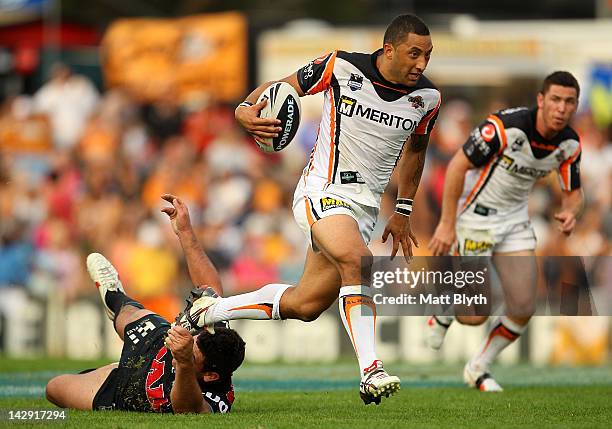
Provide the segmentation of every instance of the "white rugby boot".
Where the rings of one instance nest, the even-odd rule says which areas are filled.
[[[376,360],[370,367],[365,369],[360,384],[360,397],[366,405],[373,402],[378,405],[381,402],[382,396],[388,397],[400,390],[400,380],[398,377],[389,375],[384,369],[381,360]]]
[[[466,384],[483,392],[501,392],[504,390],[491,375],[488,370],[480,369],[468,362],[464,368],[463,377]]]
[[[200,330],[205,329],[212,334],[214,334],[214,325],[207,325],[205,319],[206,314],[210,307],[220,299],[213,289],[209,287],[204,289],[193,289],[190,296],[187,300],[187,307],[177,316],[173,325],[181,325],[193,335],[197,334]],[[220,324],[224,327],[228,324]]]
[[[116,315],[108,306],[106,302],[106,296],[107,292],[118,292],[125,293],[117,271],[113,265],[102,255],[98,253],[91,253],[87,258],[86,265],[90,277],[97,287],[100,294],[105,311],[110,320],[114,321]]]

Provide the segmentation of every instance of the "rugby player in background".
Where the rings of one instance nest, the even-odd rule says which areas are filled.
[[[450,162],[446,175],[441,218],[429,246],[434,255],[447,255],[454,245],[454,255],[471,256],[490,256],[501,281],[506,305],[505,314],[493,323],[484,341],[464,368],[464,379],[467,384],[483,391],[502,391],[501,386],[490,376],[489,367],[496,357],[522,334],[535,310],[537,279],[537,267],[535,259],[536,237],[528,216],[528,198],[535,181],[556,169],[563,192],[561,210],[553,216],[559,223],[559,230],[568,236],[572,231],[583,205],[583,196],[580,186],[579,168],[581,149],[578,134],[568,125],[577,109],[580,89],[577,80],[569,72],[557,71],[546,77],[537,96],[537,107],[530,109],[522,107],[503,110],[491,115],[473,131],[467,141]],[[489,316],[434,316],[428,320],[428,342],[432,348],[439,349],[453,320],[470,325],[478,325],[485,322]]]
[[[87,257],[88,272],[99,290],[106,313],[113,322],[116,332],[124,342],[120,361],[95,369],[85,371],[79,374],[65,374],[52,378],[46,386],[47,400],[61,407],[88,410],[117,410],[170,413],[190,413],[229,412],[234,400],[234,392],[231,379],[232,374],[244,360],[245,344],[238,334],[229,328],[217,327],[214,335],[206,329],[194,336],[182,326],[172,326],[160,316],[146,309],[139,303],[126,295],[116,269],[102,254],[94,253]],[[214,283],[216,271],[204,275]]]
[[[424,75],[433,48],[429,28],[415,15],[400,15],[392,21],[385,32],[382,48],[370,54],[335,51],[319,57],[283,80],[293,86],[300,96],[324,92],[324,105],[318,136],[308,163],[298,183],[293,202],[294,215],[309,244],[303,275],[298,285],[269,284],[254,292],[221,299],[207,297],[195,302],[193,309],[199,328],[222,320],[243,319],[285,319],[314,320],[339,297],[340,314],[357,356],[361,375],[360,395],[365,403],[380,402],[381,397],[395,393],[401,384],[399,378],[386,373],[375,351],[375,308],[369,287],[362,285],[362,260],[371,260],[372,254],[367,246],[376,222],[382,194],[395,167],[399,170],[398,198],[395,212],[388,222],[383,235],[384,242],[390,234],[393,239],[393,257],[401,245],[405,258],[412,256],[412,243],[418,245],[410,227],[412,202],[421,178],[429,136],[436,119],[440,103],[440,93]],[[255,103],[271,81],[256,88],[236,110],[235,115],[239,123],[259,142],[281,131],[277,120],[258,118],[265,102]]]

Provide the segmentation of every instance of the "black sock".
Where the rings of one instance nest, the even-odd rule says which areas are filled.
[[[129,297],[123,293],[119,291],[107,291],[105,298],[106,305],[117,315],[122,307],[126,305],[129,305],[140,309],[144,309],[143,305]]]

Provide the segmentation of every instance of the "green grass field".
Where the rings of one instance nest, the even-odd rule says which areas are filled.
[[[185,415],[159,415],[119,412],[89,412],[69,411],[69,420],[64,423],[49,423],[45,426],[88,428],[147,428],[159,423],[165,428],[182,428],[197,424],[217,428],[297,428],[448,427],[458,428],[499,427],[610,427],[612,423],[612,367],[588,368],[539,368],[524,366],[495,368],[495,374],[506,391],[499,394],[486,394],[462,387],[461,368],[437,365],[422,366],[401,364],[387,366],[403,379],[402,389],[399,394],[386,400],[379,406],[362,404],[358,396],[354,364],[349,362],[329,365],[246,365],[237,372],[235,379],[237,398],[231,414],[207,416]],[[0,410],[25,408],[46,409],[54,408],[44,400],[44,384],[53,375],[99,365],[107,362],[74,362],[58,360],[18,360],[0,359]],[[22,427],[42,427],[43,423],[16,423]],[[0,426],[10,423],[5,419]]]

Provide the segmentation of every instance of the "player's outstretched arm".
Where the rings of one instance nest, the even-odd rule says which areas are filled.
[[[465,174],[468,170],[475,167],[466,156],[463,150],[459,150],[453,157],[448,166],[446,173],[443,193],[442,212],[440,220],[428,247],[432,252],[434,256],[438,256],[447,255],[455,240],[455,227],[457,212],[457,205],[464,186]]]
[[[194,339],[190,333],[184,328],[178,325],[171,328],[168,332],[168,336],[165,341],[165,344],[172,353],[173,357],[173,365],[175,368],[175,380],[171,390],[171,400],[174,413],[207,413],[211,412],[210,406],[204,401],[201,390],[196,377],[196,367],[193,353]]]
[[[553,216],[559,223],[560,221],[559,230],[566,235],[570,235],[573,231],[576,225],[577,218],[583,209],[584,201],[583,193],[581,188],[563,192],[562,197],[561,210]]]
[[[171,194],[164,194],[161,198],[171,204],[171,207],[165,207],[161,210],[169,217],[174,231],[178,237],[185,256],[191,280],[195,287],[210,286],[222,297],[223,291],[219,273],[205,253],[197,239],[192,227],[187,206],[178,198]]]
[[[413,200],[418,188],[421,178],[425,162],[426,152],[430,135],[412,135],[399,161],[398,166],[399,181],[398,186],[398,200],[403,199]],[[383,242],[385,243],[390,233],[393,238],[393,250],[391,256],[394,257],[399,249],[401,244],[404,256],[407,260],[413,255],[412,248],[413,243],[417,248],[419,245],[417,240],[410,228],[410,216],[396,211],[391,217],[388,222],[382,237]]]

